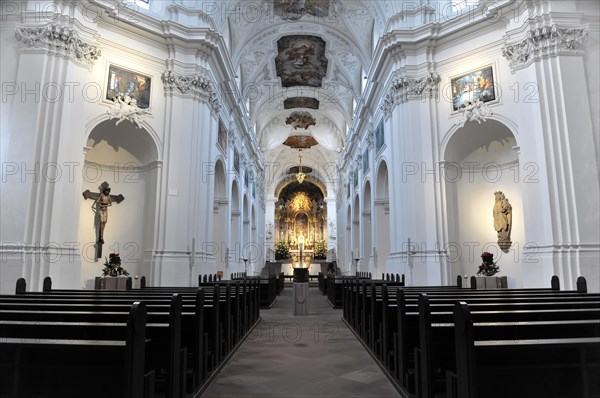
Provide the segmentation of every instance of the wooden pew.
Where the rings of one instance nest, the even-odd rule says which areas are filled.
[[[126,323],[108,323],[86,322],[68,323],[50,320],[45,322],[21,320],[17,321],[2,320],[0,331],[0,371],[5,376],[0,384],[0,394],[8,396],[25,396],[63,397],[68,396],[141,398],[153,396],[154,386],[154,372],[146,372],[146,308],[143,302],[135,302],[130,308]]]
[[[449,382],[449,397],[473,398],[480,397],[490,398],[516,396],[563,397],[591,397],[600,395],[600,385],[597,376],[600,371],[600,319],[596,319],[596,328],[590,328],[588,323],[576,323],[514,324],[510,326],[511,337],[498,339],[498,329],[504,326],[496,323],[475,323],[469,307],[465,302],[457,302],[454,308],[454,343],[456,347],[456,384]]]
[[[192,378],[188,373],[188,393],[197,392],[206,386],[205,382],[218,367],[222,365],[224,357],[228,355],[231,349],[259,319],[258,294],[258,281],[245,280],[233,282],[229,281],[217,286],[203,286],[207,299],[196,310],[194,300],[196,293],[196,288],[166,287],[155,288],[146,286],[143,280],[141,284],[145,288],[141,290],[111,292],[105,291],[73,290],[52,290],[52,296],[55,300],[59,297],[63,299],[74,300],[84,297],[100,297],[103,303],[109,300],[115,305],[115,300],[129,300],[133,297],[142,297],[146,300],[158,300],[165,297],[173,292],[179,293],[184,298],[183,329],[188,332],[182,335],[182,341],[187,341],[189,346],[194,347],[188,359],[190,371],[194,373]],[[235,303],[227,313],[227,297],[236,296]],[[186,321],[194,310],[202,315]],[[204,330],[203,325],[207,325],[205,333],[196,333],[194,338],[193,330]],[[224,327],[228,319],[233,329],[228,333],[228,327]],[[217,292],[218,300],[214,300],[214,293]],[[226,284],[231,284],[228,294]],[[243,323],[245,312],[248,316]]]
[[[182,315],[182,343],[186,346],[189,353],[188,360],[188,372],[184,375],[187,379],[188,393],[196,391],[202,387],[211,371],[221,365],[223,355],[227,353],[223,349],[223,332],[222,324],[219,320],[220,304],[225,301],[223,290],[222,288],[219,300],[213,301],[213,286],[201,289],[173,287],[173,288],[146,288],[142,290],[109,292],[105,291],[75,290],[54,290],[45,294],[37,293],[27,293],[32,296],[38,295],[38,300],[48,300],[49,296],[53,301],[60,300],[67,303],[83,299],[98,300],[105,307],[109,302],[113,304],[128,302],[137,298],[142,297],[148,302],[165,299],[174,292],[179,293],[183,299],[184,311]],[[204,300],[205,289],[208,299]]]
[[[420,362],[421,353],[415,358],[414,350],[419,348],[420,339],[417,301],[419,292],[435,293],[433,297],[440,297],[440,300],[451,300],[452,305],[465,293],[480,305],[490,306],[489,310],[500,309],[492,303],[500,296],[510,296],[511,306],[522,310],[527,308],[524,303],[519,303],[520,296],[526,295],[534,296],[528,299],[533,303],[547,302],[549,297],[555,297],[563,305],[574,296],[580,296],[579,292],[565,292],[548,289],[508,289],[480,291],[461,288],[457,286],[425,287],[407,287],[388,291],[387,286],[376,284],[368,289],[361,282],[351,281],[345,282],[344,307],[344,319],[355,331],[365,346],[380,363],[399,390],[409,394],[419,392],[421,385],[414,380],[419,374],[415,368]],[[458,286],[463,285],[458,279]],[[485,300],[491,301],[485,304]]]
[[[103,323],[126,323],[129,309],[138,298],[133,297],[117,302],[104,299],[104,304],[98,304],[99,300],[91,297],[85,298],[56,300],[51,297],[41,297],[37,295],[20,294],[12,297],[0,296],[0,321],[9,323],[8,328],[11,322],[37,322],[41,326],[30,331],[32,338],[34,333],[45,333],[45,329],[49,323],[59,322],[65,324],[65,333],[61,336],[66,337],[66,332],[70,330],[69,326],[90,322]],[[149,340],[147,347],[147,366],[155,370],[157,390],[163,391],[167,397],[182,397],[180,386],[185,386],[186,365],[184,361],[187,350],[181,346],[181,328],[182,298],[177,294],[159,300],[149,300],[144,302],[149,324],[146,328],[146,336]],[[89,339],[104,338],[97,336],[95,330],[86,331]],[[164,377],[160,371],[164,369]]]
[[[474,300],[472,316],[476,322],[487,322],[506,323],[507,327],[498,329],[498,338],[513,337],[511,326],[518,325],[522,330],[522,338],[527,337],[528,327],[525,323],[535,330],[541,329],[537,325],[545,325],[544,333],[558,337],[563,330],[563,324],[570,324],[578,322],[581,328],[588,326],[600,332],[600,296],[595,296],[595,301],[583,300],[578,302],[576,296],[570,301],[554,301],[550,298],[545,302],[522,295],[517,303],[511,299],[505,301],[502,297],[492,298],[488,301]],[[420,293],[418,306],[419,328],[419,347],[415,349],[416,366],[418,387],[417,392],[421,397],[433,397],[446,389],[446,371],[454,370],[455,364],[453,322],[453,311],[456,301],[450,300],[444,302],[438,301],[435,307],[431,305],[429,295]],[[463,297],[469,302],[468,294]]]

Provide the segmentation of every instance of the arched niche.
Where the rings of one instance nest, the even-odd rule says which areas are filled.
[[[293,253],[298,252],[301,242],[305,253],[315,254],[316,246],[323,242],[327,243],[327,205],[325,201],[325,193],[323,185],[307,179],[302,182],[291,181],[280,184],[276,191],[277,199],[274,210],[275,230],[275,238],[276,242],[284,241]]]
[[[357,268],[355,271],[359,271],[360,265],[360,260],[358,265],[355,260],[362,258],[363,253],[360,252],[361,243],[360,236],[360,199],[358,193],[354,199],[353,207],[352,230],[352,260]]]
[[[361,256],[364,262],[366,271],[373,271],[372,254],[373,254],[372,241],[372,220],[371,197],[371,186],[370,181],[367,181],[364,186],[363,195],[363,202],[361,226],[362,226],[363,237],[362,241],[363,245]]]
[[[228,272],[239,272],[239,261],[241,257],[241,250],[243,246],[241,241],[242,237],[241,232],[242,221],[241,219],[240,196],[237,180],[232,181],[231,194],[231,224],[229,246],[228,245],[229,268]]]
[[[259,245],[258,240],[257,219],[256,210],[254,204],[251,207],[251,248],[249,258],[249,264],[248,271],[253,273],[255,269],[260,269],[262,266],[260,260],[264,260],[261,255],[262,253],[261,247]]]
[[[97,237],[97,221],[92,210],[94,200],[81,199],[78,238],[81,246],[82,284],[86,287],[93,287],[94,277],[101,275],[105,259],[112,253],[120,253],[123,267],[132,275],[145,276],[150,284],[154,279],[152,255],[155,238],[155,220],[160,169],[159,152],[156,144],[150,133],[143,128],[137,129],[129,120],[117,125],[113,121],[107,120],[99,123],[89,132],[84,150],[85,154],[82,192],[88,190],[93,193],[99,192],[101,184],[106,181],[110,185],[112,195],[123,195],[126,199],[118,204],[114,202],[108,209],[108,220],[104,232],[103,257],[95,261],[94,245]]]
[[[519,179],[519,159],[518,144],[514,133],[508,126],[497,120],[489,119],[483,123],[469,122],[454,132],[447,141],[442,164],[442,176],[446,194],[448,242],[444,248],[448,250],[449,276],[451,280],[458,275],[475,275],[481,262],[481,253],[490,251],[500,267],[500,275],[509,277],[509,287],[522,287],[524,274],[522,269],[523,247],[525,243],[522,190]],[[496,191],[502,191],[512,206],[512,228],[511,235],[512,245],[504,251],[499,246],[497,233],[494,226],[493,211]]]
[[[228,199],[225,168],[223,161],[219,158],[215,164],[213,195],[213,221],[212,225],[213,241],[216,246],[212,252],[214,253],[215,270],[205,270],[209,272],[220,271],[224,272],[226,264],[227,233]]]
[[[390,226],[389,203],[389,181],[387,163],[383,160],[379,165],[377,172],[375,186],[374,220],[375,224],[374,231],[375,247],[374,266],[376,275],[387,272],[386,261],[390,251]]]
[[[352,210],[350,202],[347,207],[346,218],[346,222],[345,245],[345,254],[347,259],[346,263],[348,272],[350,272],[353,268],[353,264],[354,258],[353,260],[352,233]]]
[[[243,202],[243,218],[242,239],[243,245],[241,249],[241,258],[249,258],[250,251],[251,245],[250,246],[251,226],[251,222],[249,209],[248,196],[244,193]]]

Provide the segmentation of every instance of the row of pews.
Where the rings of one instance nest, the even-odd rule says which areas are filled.
[[[42,292],[26,292],[25,279],[17,281],[16,295],[0,295],[0,397],[111,397],[144,398],[161,397],[174,398],[197,397],[260,319],[259,280],[214,281],[198,287],[147,287],[143,278],[141,288],[123,291],[52,289],[52,281],[47,277]]]
[[[260,308],[267,309],[271,308],[275,304],[277,295],[280,295],[284,288],[284,273],[274,274],[268,276],[264,275],[256,276],[242,276],[234,274],[232,276],[232,280],[239,280],[243,279],[257,281],[260,292]]]
[[[600,397],[600,294],[587,293],[586,280],[580,276],[575,292],[559,290],[559,279],[554,276],[549,289],[509,289],[477,290],[463,287],[461,278],[457,278],[457,286],[417,287],[404,287],[402,281],[349,278],[343,279],[343,319],[378,363],[401,394],[406,397],[487,398],[539,396],[544,397]]]
[[[356,272],[355,276],[349,276],[345,275],[341,276],[327,275],[326,277],[320,272],[319,279],[319,288],[321,293],[327,296],[328,303],[334,308],[342,308],[344,297],[344,283],[351,280],[371,280],[373,275],[369,272]],[[395,274],[382,274],[382,278],[381,281],[396,282],[403,287],[404,284],[404,275],[400,276],[399,274],[393,275]]]

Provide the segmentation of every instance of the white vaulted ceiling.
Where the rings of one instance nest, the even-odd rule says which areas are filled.
[[[326,162],[335,162],[343,146],[348,126],[352,124],[353,103],[360,98],[363,73],[370,67],[372,50],[374,25],[380,17],[371,15],[379,12],[373,1],[343,0],[334,0],[329,3],[329,17],[312,15],[306,12],[293,15],[294,19],[287,18],[292,14],[281,12],[281,7],[287,7],[296,0],[277,0],[264,3],[260,20],[257,13],[248,14],[257,3],[253,0],[242,0],[239,5],[241,18],[233,14],[228,17],[228,28],[230,35],[230,51],[234,67],[238,72],[242,93],[252,91],[249,107],[251,125],[256,126],[257,139],[268,163],[278,163],[284,166],[298,161],[298,151],[282,145],[289,135],[300,134],[311,134],[320,144],[303,152],[303,162],[307,165]],[[277,73],[275,60],[278,55],[278,41],[285,36],[316,36],[326,42],[324,55],[327,60],[327,68],[320,87],[301,85],[284,88],[280,77]],[[293,128],[284,121],[293,111],[308,111],[318,122],[306,130]],[[320,102],[318,110],[305,108],[284,109],[284,100],[291,97],[306,97],[317,98]],[[306,8],[311,8],[311,0],[299,0]],[[272,194],[273,190],[267,187],[267,191]]]

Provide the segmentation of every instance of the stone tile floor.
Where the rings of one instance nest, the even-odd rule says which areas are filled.
[[[294,398],[298,397],[325,398],[359,397],[372,398],[392,398],[401,396],[394,388],[376,364],[341,319],[341,310],[333,309],[315,286],[309,289],[309,316],[293,316],[293,289],[291,284],[286,284],[284,291],[272,308],[261,310],[262,320],[202,396],[209,398],[263,398]]]

